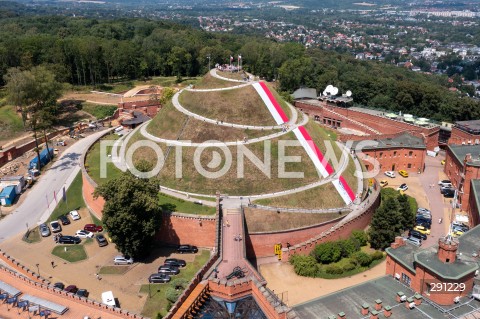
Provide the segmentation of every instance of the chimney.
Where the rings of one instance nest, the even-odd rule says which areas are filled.
[[[368,315],[369,311],[369,305],[367,303],[363,303],[365,304],[362,304],[361,314],[364,316]]]
[[[406,299],[405,294],[402,292],[397,292],[396,299],[397,302],[400,303],[405,301]]]
[[[472,155],[469,153],[468,152],[465,156],[464,161],[464,167],[467,165],[465,164],[472,161]]]
[[[405,245],[405,241],[402,236],[397,236],[396,238],[395,236],[395,241],[391,244],[391,248],[394,249],[398,248]]]
[[[378,319],[378,316],[379,312],[375,310],[372,310],[370,314],[370,319]]]
[[[346,314],[343,312],[341,312],[337,314],[337,319],[345,319],[346,318]]]
[[[383,312],[384,316],[387,318],[391,316],[392,312],[392,307],[390,306],[385,306]]]
[[[414,296],[414,301],[416,306],[420,305],[422,302],[423,297],[419,294],[417,292]]]
[[[439,242],[439,245],[437,255],[440,261],[444,263],[454,263],[456,259],[456,255],[458,248],[458,242],[453,239],[453,238],[449,236],[445,236],[447,237],[440,238],[438,244]]]
[[[380,310],[382,309],[382,301],[381,299],[377,299],[376,301],[375,299],[375,310],[379,311]]]

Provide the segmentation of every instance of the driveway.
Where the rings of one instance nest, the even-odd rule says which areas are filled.
[[[44,171],[23,202],[19,207],[0,221],[0,242],[5,240],[20,233],[24,233],[29,226],[31,228],[47,220],[53,210],[55,205],[54,196],[54,190],[58,199],[60,199],[63,187],[68,188],[77,174],[80,170],[79,162],[82,154],[94,140],[96,140],[104,131],[100,131],[81,139],[65,150],[59,158],[53,162],[49,169]]]

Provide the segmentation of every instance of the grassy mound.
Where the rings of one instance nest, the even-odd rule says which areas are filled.
[[[223,91],[201,92],[183,91],[179,98],[180,103],[187,109],[192,112],[208,118],[230,123],[250,125],[267,126],[276,125],[275,121],[261,98],[252,86],[248,86],[239,89]]]
[[[204,77],[194,83],[195,89],[210,89],[215,88],[230,87],[239,85],[241,83],[235,82],[227,81],[211,76],[208,72]]]

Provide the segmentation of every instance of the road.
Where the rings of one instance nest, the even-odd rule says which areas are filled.
[[[86,137],[78,141],[64,151],[48,170],[42,174],[33,188],[20,206],[0,221],[0,242],[18,234],[26,231],[27,227],[31,227],[46,221],[56,205],[54,198],[54,191],[56,192],[58,200],[61,200],[62,190],[64,186],[68,188],[77,174],[80,170],[79,162],[82,154],[92,142],[96,140],[104,131],[100,131]]]

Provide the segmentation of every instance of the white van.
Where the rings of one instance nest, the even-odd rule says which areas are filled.
[[[115,131],[113,132],[117,133],[123,130],[124,129],[123,126],[119,126],[113,130]]]
[[[416,246],[421,246],[422,242],[421,239],[414,237],[410,236],[407,238],[407,242],[408,242]]]

